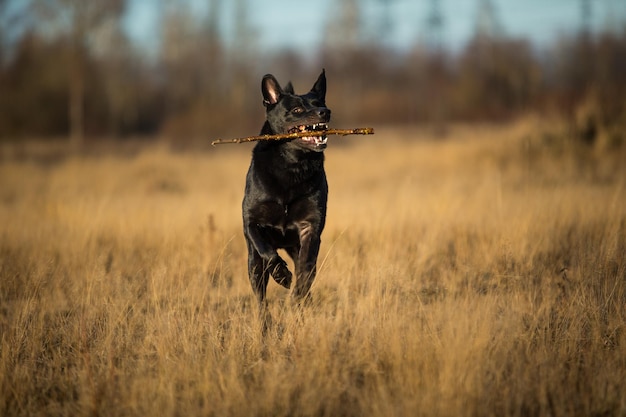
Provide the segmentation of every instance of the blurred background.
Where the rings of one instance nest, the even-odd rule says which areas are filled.
[[[328,104],[333,109],[334,127],[398,125],[424,125],[443,135],[452,122],[506,122],[529,114],[571,121],[576,136],[592,143],[600,132],[610,132],[612,140],[623,142],[626,129],[626,1],[620,0],[321,0],[315,2],[232,0],[0,0],[0,141],[65,140],[76,145],[102,139],[163,138],[185,145],[207,142],[212,137],[256,135],[264,119],[259,82],[265,73],[274,73],[283,84],[293,80],[297,93],[307,92],[322,68],[326,68],[329,85]]]

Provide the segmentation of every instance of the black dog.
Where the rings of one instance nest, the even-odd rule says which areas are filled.
[[[266,109],[266,121],[260,134],[280,134],[292,132],[310,131],[312,136],[295,139],[263,141],[258,142],[252,153],[252,159],[246,179],[245,195],[242,203],[244,232],[247,243],[249,277],[254,293],[263,307],[270,274],[278,284],[286,288],[291,288],[292,276],[285,261],[277,254],[277,249],[284,249],[294,261],[296,280],[292,293],[293,298],[297,303],[307,296],[316,274],[316,265],[320,244],[320,236],[325,224],[328,188],[324,167],[323,151],[326,147],[326,136],[314,134],[316,130],[323,130],[327,128],[331,112],[325,105],[326,84],[325,74],[323,70],[310,92],[304,95],[296,95],[290,82],[283,90],[273,75],[269,74],[262,78],[262,92]]]

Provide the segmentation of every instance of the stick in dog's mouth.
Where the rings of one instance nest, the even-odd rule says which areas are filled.
[[[287,131],[290,133],[306,132],[327,131],[328,127],[327,123],[316,123],[311,125],[299,125],[292,128]],[[317,145],[324,144],[327,142],[327,136],[324,134],[319,136],[306,136],[298,138],[302,141],[313,143]]]
[[[211,142],[212,145],[224,144],[241,143],[256,141],[281,140],[288,139],[293,139],[305,137],[310,137],[306,134],[310,133],[306,129],[307,125],[302,125],[305,129],[304,131],[300,131],[300,126],[290,129],[289,133],[283,134],[276,134],[272,135],[268,134],[232,139],[222,140],[224,139],[217,139]],[[374,129],[370,127],[350,129],[319,129],[325,124],[321,123],[317,124],[318,130],[323,131],[323,137],[330,135],[337,135],[341,136],[352,135],[374,135]]]

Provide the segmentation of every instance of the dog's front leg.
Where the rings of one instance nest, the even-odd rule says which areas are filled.
[[[288,289],[291,287],[292,275],[288,268],[286,263],[278,254],[276,250],[271,244],[266,241],[261,232],[258,225],[251,223],[247,223],[244,231],[247,239],[252,248],[248,250],[255,250],[258,255],[262,260],[262,269],[263,273],[271,274],[275,281],[282,286]],[[266,281],[265,286],[268,286]]]
[[[300,247],[298,257],[295,263],[296,283],[292,295],[293,299],[298,302],[307,296],[309,292],[316,275],[316,264],[320,246],[320,229],[319,225],[308,221],[303,221],[297,224],[299,233]]]
[[[265,261],[257,251],[250,239],[247,239],[248,251],[248,269],[249,279],[254,293],[261,308],[263,308],[265,301],[266,291],[270,275],[265,265]]]
[[[271,316],[267,308],[266,293],[270,273],[264,265],[266,263],[259,254],[250,239],[247,239],[248,251],[248,269],[250,282],[254,293],[257,299],[259,311],[259,318],[261,322],[262,329],[265,334],[271,324]]]

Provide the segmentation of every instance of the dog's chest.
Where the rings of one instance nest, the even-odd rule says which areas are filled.
[[[299,158],[280,152],[280,148],[259,148],[254,153],[247,179],[246,193],[244,199],[244,217],[247,223],[260,227],[266,237],[276,244],[282,246],[297,242],[299,230],[306,224],[323,224],[326,210],[327,186],[322,155],[314,155],[304,158]]]
[[[277,200],[258,202],[253,209],[253,215],[257,224],[277,229],[284,233],[290,229],[297,229],[298,223],[311,220],[311,218],[319,216],[319,205],[316,198],[310,197],[288,202]]]

